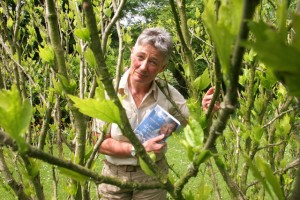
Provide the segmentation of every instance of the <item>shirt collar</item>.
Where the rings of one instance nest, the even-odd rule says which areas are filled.
[[[119,85],[118,93],[123,96],[124,95],[126,95],[127,96],[129,92],[128,83],[129,72],[130,70],[128,69],[123,75],[121,78]],[[158,87],[155,80],[154,82],[153,80],[152,86],[151,86],[149,91],[148,93],[154,92],[152,93],[156,95],[154,95],[152,96],[156,99],[154,100],[157,100],[157,95]]]

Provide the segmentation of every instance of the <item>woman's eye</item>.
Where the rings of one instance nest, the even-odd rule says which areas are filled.
[[[148,62],[152,65],[155,65],[156,67],[157,63],[158,62],[153,61],[150,61]]]
[[[144,59],[144,57],[140,55],[138,55],[136,56],[139,61],[140,61]]]

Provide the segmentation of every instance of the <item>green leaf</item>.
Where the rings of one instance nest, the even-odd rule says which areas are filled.
[[[176,179],[175,175],[173,174],[175,173],[168,173],[168,178],[170,183],[174,184]]]
[[[65,188],[66,192],[71,195],[75,195],[78,190],[77,191],[77,187],[76,184],[72,183],[73,184],[68,184]]]
[[[210,197],[212,193],[213,189],[213,188],[209,186],[202,180],[199,186],[198,185],[198,190],[196,192],[196,199],[199,200],[206,200],[211,199]]]
[[[123,37],[123,39],[124,43],[131,45],[129,44],[131,44],[133,40],[130,34],[126,32]]]
[[[13,85],[11,90],[0,90],[0,125],[6,132],[11,137],[16,140],[21,149],[24,148],[25,141],[24,136],[26,129],[29,127],[32,115],[32,107],[27,99],[22,102],[17,86]]]
[[[63,94],[63,90],[62,86],[60,82],[53,78],[52,80],[53,84],[53,89],[51,90],[55,90],[53,91],[61,95]]]
[[[189,65],[187,63],[183,63],[182,66],[184,70],[186,76],[189,77],[190,77],[190,72]]]
[[[95,91],[95,99],[100,101],[105,100],[106,95],[105,94],[105,89],[102,82],[100,81],[98,81],[98,86]]]
[[[156,154],[153,152],[149,152],[148,154],[152,161],[155,162],[156,162]]]
[[[104,14],[109,18],[110,18],[112,14],[112,10],[110,8],[106,8],[105,10],[104,8]]]
[[[43,49],[40,45],[39,48],[39,55],[44,62],[49,63],[54,63],[54,52],[51,46],[46,45]]]
[[[70,19],[74,19],[74,14],[71,10],[68,14],[68,16]]]
[[[232,46],[235,38],[239,30],[239,26],[241,17],[242,5],[242,1],[221,1],[221,5],[218,14],[219,12],[218,21],[216,17],[215,4],[215,0],[204,0],[205,5],[205,9],[203,13],[203,21],[208,31],[211,36],[213,41],[223,70],[225,75],[228,76],[229,73],[231,73],[229,68],[230,66],[230,58],[232,50]]]
[[[285,114],[283,118],[279,121],[280,122],[276,124],[276,135],[282,138],[285,138],[289,133],[292,127],[291,126],[291,120],[289,115],[287,114]]]
[[[254,142],[255,140],[258,144],[259,143],[263,135],[264,131],[264,129],[260,126],[256,126],[253,128],[254,136]]]
[[[60,173],[69,177],[74,180],[81,182],[83,182],[89,180],[89,177],[83,175],[72,170],[60,167],[58,167],[58,169]]]
[[[195,15],[197,19],[200,19],[201,18],[201,14],[199,8],[197,6]]]
[[[60,74],[57,74],[57,75],[59,78],[62,88],[69,94],[74,94],[76,90],[77,86],[76,81],[73,79],[69,80],[64,76]]]
[[[88,63],[92,68],[95,68],[97,65],[95,57],[91,49],[89,48],[87,48],[86,53],[85,51],[84,56]]]
[[[189,191],[186,191],[183,193],[184,197],[184,199],[189,200],[194,200],[195,198],[193,192],[191,190],[187,190]]]
[[[184,129],[185,140],[189,146],[193,147],[195,146],[194,137],[193,130],[192,132],[191,126],[187,125]]]
[[[180,141],[181,143],[185,148],[187,152],[187,156],[190,161],[192,161],[194,156],[194,154],[193,147],[188,144],[186,140],[182,140]]]
[[[285,199],[282,191],[280,183],[277,177],[274,175],[272,170],[268,163],[266,163],[264,159],[260,157],[257,157],[256,161],[258,166],[264,174],[267,181],[270,184],[273,191],[276,195],[279,200],[281,200]]]
[[[274,199],[268,184],[267,183],[265,179],[261,173],[260,172],[258,168],[252,161],[248,156],[244,155],[244,157],[252,172],[254,177],[258,179],[262,184],[265,190],[270,194],[272,200],[273,199]]]
[[[7,21],[7,26],[10,30],[11,29],[14,23],[14,22],[10,16]]]
[[[88,160],[90,157],[93,151],[93,146],[88,143],[90,142],[87,142],[86,145],[86,149],[84,158],[86,159],[84,160]]]
[[[269,90],[271,90],[274,85],[276,84],[277,80],[273,72],[268,68],[265,73],[265,76],[261,76],[260,79],[261,77],[261,83],[263,87]]]
[[[81,29],[76,29],[74,30],[74,34],[79,38],[83,40],[88,42],[90,39],[90,33],[88,29],[89,28],[79,28]]]
[[[278,27],[278,32],[280,36],[282,39],[286,38],[287,34],[286,22],[287,16],[287,1],[285,0],[281,0],[283,1],[277,1],[277,10]]]
[[[293,34],[293,38],[292,43],[291,45],[299,51],[300,51],[300,16],[299,14],[295,14],[293,17],[293,23],[292,23],[294,31],[295,31],[295,34]]]
[[[261,60],[263,62],[274,71],[281,72],[286,72],[294,74],[300,74],[300,61],[299,57],[300,55],[300,51],[296,48],[292,46],[288,46],[285,41],[283,41],[278,33],[266,24],[262,22],[259,23],[251,22],[250,21],[249,26],[251,30],[254,34],[256,38],[256,42],[252,42],[246,43],[246,46],[251,47],[256,51],[258,56]]]
[[[196,156],[195,160],[195,164],[198,165],[202,164],[203,163],[210,158],[213,154],[212,155],[211,151],[207,150],[202,150],[200,154]]]
[[[204,133],[202,128],[198,121],[197,121],[194,119],[190,119],[189,124],[184,128],[184,132],[185,138],[189,146],[194,147],[198,147],[202,146],[204,138]]]
[[[140,157],[138,157],[139,159],[139,163],[141,168],[146,174],[150,176],[154,176],[154,173],[149,167],[144,160]]]
[[[300,78],[300,73],[296,74],[282,74],[284,73],[280,74],[283,76],[284,83],[286,86],[289,94],[297,97],[300,98],[300,92],[299,88],[300,82],[299,76]],[[299,67],[299,72],[300,70],[300,65]],[[300,57],[300,54],[299,55]]]
[[[34,176],[38,175],[39,172],[41,167],[41,163],[40,160],[35,159],[31,158],[29,158],[30,164],[29,168],[28,166],[29,171],[28,174],[32,177],[36,177]]]
[[[75,103],[74,106],[79,109],[79,111],[86,115],[95,118],[108,122],[115,123],[119,125],[121,124],[121,122],[120,113],[118,108],[112,101],[108,100],[104,100],[100,101],[95,99],[81,99],[81,98],[70,95],[69,94],[70,99]]]
[[[194,80],[193,84],[194,88],[198,90],[199,91],[201,91],[208,87],[210,84],[211,79],[210,79],[208,71],[208,68],[206,68],[204,72],[198,77]]]

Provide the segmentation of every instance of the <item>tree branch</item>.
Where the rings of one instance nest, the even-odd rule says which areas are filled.
[[[101,48],[96,24],[96,20],[91,2],[88,0],[83,0],[83,9],[86,14],[86,18],[87,26],[90,32],[91,38],[90,47],[93,52],[98,67],[97,70],[97,74],[100,78],[101,82],[102,82],[107,93],[111,101],[113,101],[118,108],[120,113],[121,123],[119,126],[122,132],[131,142],[135,148],[138,156],[142,158],[154,173],[156,177],[160,182],[165,184],[167,190],[172,194],[173,188],[172,184],[168,181],[166,176],[151,159],[146,152],[143,146],[138,139],[134,133],[129,122],[125,111],[115,91],[112,83],[112,79],[108,71],[105,61],[102,48]]]
[[[38,159],[50,164],[70,170],[71,170],[86,177],[87,177],[87,179],[96,183],[96,184],[105,183],[115,185],[119,187],[126,188],[132,188],[140,190],[150,189],[165,188],[167,187],[160,183],[154,184],[142,184],[138,182],[121,181],[120,179],[98,175],[97,173],[85,167],[66,160],[55,157],[39,149],[29,145],[25,142],[26,148],[26,150],[23,155],[29,157]],[[4,144],[10,146],[16,147],[13,140],[4,132],[0,130],[0,144]]]
[[[127,0],[121,0],[119,5],[117,9],[115,10],[114,8],[115,13],[113,17],[107,26],[103,34],[102,39],[102,43],[101,47],[104,54],[105,54],[106,50],[107,40],[109,34],[114,24],[116,23],[120,16],[121,12],[125,5],[126,1]],[[120,43],[123,41],[119,41]]]
[[[217,137],[221,135],[223,131],[226,127],[227,122],[231,114],[234,112],[237,101],[237,93],[238,79],[240,71],[243,56],[245,49],[241,44],[241,41],[247,40],[249,32],[249,29],[247,25],[247,21],[251,19],[254,13],[256,6],[259,2],[259,0],[246,0],[244,4],[243,10],[243,14],[241,23],[240,28],[240,32],[237,38],[232,56],[231,64],[230,69],[231,76],[228,76],[229,80],[229,85],[227,85],[227,92],[221,105],[221,109],[219,112],[218,118],[214,121],[213,125],[210,129],[208,138],[202,149],[204,150],[208,150],[214,147]],[[192,170],[187,171],[182,177],[181,181],[178,184],[176,188],[176,194],[179,194],[183,188],[186,181],[182,180],[188,180],[192,177],[195,176],[198,170],[196,170],[200,167],[193,162]],[[194,155],[195,159],[201,155],[201,152],[199,152],[198,155]],[[233,193],[238,195],[238,191]],[[240,196],[241,200],[244,197]]]

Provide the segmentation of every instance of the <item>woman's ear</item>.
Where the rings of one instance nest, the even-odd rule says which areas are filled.
[[[131,58],[134,51],[134,47],[132,47],[130,57]]]

